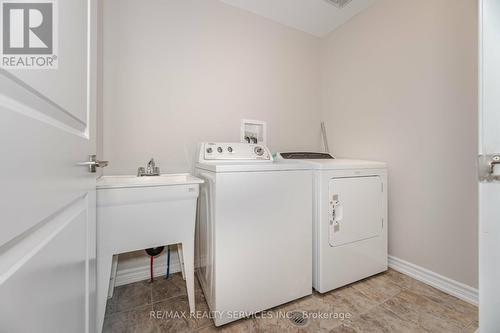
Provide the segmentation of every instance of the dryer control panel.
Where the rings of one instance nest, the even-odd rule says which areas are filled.
[[[233,143],[201,143],[200,147],[199,162],[216,161],[255,161],[272,162],[273,158],[268,148],[261,144]]]

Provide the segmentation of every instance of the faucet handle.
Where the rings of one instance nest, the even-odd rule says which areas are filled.
[[[149,162],[147,164],[145,168],[144,167],[140,167],[138,170],[138,175],[145,176],[156,176],[160,174],[160,168],[156,166],[154,158],[151,158]]]

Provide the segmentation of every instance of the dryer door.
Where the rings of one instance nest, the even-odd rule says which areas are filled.
[[[335,178],[330,180],[329,189],[329,244],[333,247],[347,244],[379,236],[383,229],[383,183],[379,176],[369,176],[367,177]]]

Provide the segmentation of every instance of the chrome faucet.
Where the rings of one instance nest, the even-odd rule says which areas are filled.
[[[146,168],[142,167],[139,167],[138,170],[137,175],[138,177],[149,176],[159,176],[160,174],[160,168],[156,166],[155,162],[153,158],[151,158],[149,162],[147,164]]]

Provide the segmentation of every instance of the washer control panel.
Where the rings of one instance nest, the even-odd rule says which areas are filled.
[[[200,162],[207,161],[219,161],[223,160],[236,161],[273,161],[272,155],[266,146],[259,144],[237,143],[202,143],[200,146],[200,153],[199,160]]]

